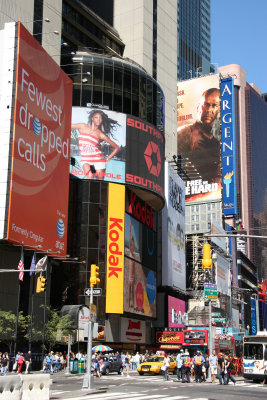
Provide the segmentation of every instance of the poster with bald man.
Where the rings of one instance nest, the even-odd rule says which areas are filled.
[[[221,198],[220,143],[221,139],[220,118],[220,92],[219,75],[215,74],[180,82],[177,85],[177,124],[178,146],[177,152],[182,155],[183,163],[183,167],[190,179],[186,182],[186,203],[193,202],[217,200]]]

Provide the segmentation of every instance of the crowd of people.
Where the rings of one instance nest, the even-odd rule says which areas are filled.
[[[12,368],[12,372],[20,374],[22,371],[24,365],[25,367],[25,374],[26,374],[30,373],[32,360],[31,351],[27,351],[29,352],[24,355],[24,354],[20,352],[17,352],[16,357],[15,355],[14,359],[10,359],[8,352],[2,353],[0,351],[0,366],[1,376],[6,376],[8,371]]]
[[[193,381],[198,383],[205,382],[209,376],[211,379],[211,383],[215,383],[217,377],[220,385],[227,385],[230,379],[235,385],[236,381],[234,377],[231,373],[234,368],[231,358],[232,357],[219,353],[217,357],[215,350],[213,350],[211,355],[204,354],[198,349],[196,353],[193,358],[189,356],[189,351],[181,349],[176,357],[177,369],[177,377],[178,381],[182,381],[184,383]],[[168,361],[165,362],[166,357],[165,355],[164,363],[168,365]]]
[[[218,379],[220,385],[227,385],[230,380],[235,384],[236,380],[231,373],[234,367],[230,357],[220,352],[217,356],[214,349],[211,355],[203,354],[199,349],[193,357],[190,357],[189,352],[185,349],[181,349],[177,355],[172,355],[172,358],[176,360],[177,374],[177,380],[183,383],[188,382],[195,382],[199,383],[204,382],[209,378],[213,384]],[[96,353],[92,355],[92,373],[99,377],[101,376],[100,369],[103,360],[103,356],[121,358],[123,370],[122,375],[129,376],[129,371],[136,371],[139,365],[145,361],[150,356],[148,352],[144,354],[124,352],[110,352],[106,354]],[[65,369],[67,365],[67,353],[51,352],[44,356],[42,370],[43,372],[52,374]],[[24,354],[18,351],[13,361],[11,372],[20,374],[23,370],[25,374],[31,373],[32,357],[31,350]],[[0,366],[1,376],[5,376],[10,369],[10,358],[7,352],[0,354]],[[168,372],[170,365],[170,358],[168,354],[164,354],[164,360],[162,368],[163,376],[163,380],[169,380]],[[75,353],[71,352],[70,357],[79,360],[83,360],[86,367],[87,354],[79,352]]]

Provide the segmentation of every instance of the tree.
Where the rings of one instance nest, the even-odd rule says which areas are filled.
[[[15,340],[16,318],[16,314],[10,311],[4,311],[0,310],[0,343],[5,344],[9,349],[10,353],[12,348],[12,344]],[[19,312],[18,321],[18,331],[17,338],[25,338],[26,336],[27,329],[29,325],[30,317],[28,316],[24,317],[22,312]]]
[[[44,337],[44,341],[45,349],[48,351],[52,350],[57,342],[61,342],[61,338],[68,335],[68,334],[73,332],[72,323],[68,315],[60,316],[57,310],[51,308],[51,307],[46,306],[46,319]],[[36,330],[33,326],[32,333],[32,342],[38,342],[42,341],[43,333],[42,329]],[[29,337],[29,333],[26,334],[27,338]]]

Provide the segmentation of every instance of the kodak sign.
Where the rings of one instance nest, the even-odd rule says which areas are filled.
[[[107,279],[106,286],[106,313],[112,313],[123,314],[124,272],[124,243],[125,197],[125,186],[113,183],[109,183],[108,202],[108,216],[107,239],[107,271],[106,275]]]

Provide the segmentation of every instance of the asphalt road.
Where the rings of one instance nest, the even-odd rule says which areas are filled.
[[[99,378],[94,378],[94,388],[102,391],[98,393],[92,392],[90,394],[81,390],[83,380],[83,376],[66,376],[58,374],[53,375],[53,382],[50,399],[53,400],[59,399],[70,400],[96,399],[105,400],[154,400],[227,400],[257,400],[255,399],[267,400],[267,385],[263,385],[256,383],[239,379],[235,385],[231,382],[228,386],[213,384],[209,382],[184,384],[176,381],[176,376],[170,375],[170,381],[164,382],[162,376],[140,376],[135,372],[131,372],[130,377],[113,374]]]

